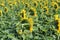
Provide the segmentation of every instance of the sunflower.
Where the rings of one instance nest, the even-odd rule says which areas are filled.
[[[3,3],[1,3],[0,6],[4,7],[6,5]]]
[[[31,10],[34,12],[34,16],[37,16],[36,8],[31,7]]]
[[[55,14],[54,16],[56,21],[57,19],[58,21],[58,14]]]
[[[33,30],[33,19],[31,18],[29,18],[28,21],[30,25],[30,32],[34,31]]]
[[[6,13],[8,12],[8,8],[6,6],[4,10]]]
[[[48,0],[44,1],[44,6],[47,6],[48,4]]]
[[[22,18],[23,19],[27,19],[26,10],[24,8],[21,12]]]
[[[58,18],[58,23],[60,27],[60,18]]]
[[[52,5],[57,11],[58,7],[58,4],[56,2],[52,2],[51,6]]]
[[[57,2],[60,2],[60,0],[57,0]]]
[[[2,16],[2,10],[0,10],[0,16]]]
[[[33,3],[36,8],[38,6],[38,2],[36,1],[33,2]]]
[[[47,15],[49,11],[49,9],[46,5],[44,8],[43,6],[43,11],[46,12]]]

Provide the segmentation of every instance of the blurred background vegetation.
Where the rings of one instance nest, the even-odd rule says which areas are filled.
[[[60,0],[0,0],[0,40],[60,40]]]

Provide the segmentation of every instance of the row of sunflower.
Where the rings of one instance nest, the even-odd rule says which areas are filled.
[[[60,38],[60,0],[0,0],[0,40],[59,40]]]

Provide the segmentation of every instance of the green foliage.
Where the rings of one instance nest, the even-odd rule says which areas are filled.
[[[57,25],[57,21],[55,21],[54,16],[56,14],[60,15],[60,7],[58,3],[60,3],[60,1],[56,0],[42,0],[44,1],[40,0],[2,0],[4,1],[1,0],[0,3],[0,40],[60,40],[60,33],[57,33],[58,26]],[[30,27],[32,24],[33,26],[31,29],[33,28],[33,30],[31,30],[33,32],[30,32]],[[57,4],[57,5],[51,3],[53,2]],[[33,21],[33,23],[29,23],[32,21]],[[58,7],[54,7],[54,5],[56,6]],[[31,18],[30,20],[29,22],[29,18]],[[25,19],[23,18],[26,17]],[[60,19],[60,16],[59,17]],[[34,20],[31,20],[32,19]]]

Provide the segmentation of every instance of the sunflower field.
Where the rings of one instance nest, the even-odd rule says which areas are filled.
[[[60,40],[60,0],[0,0],[0,40]]]

